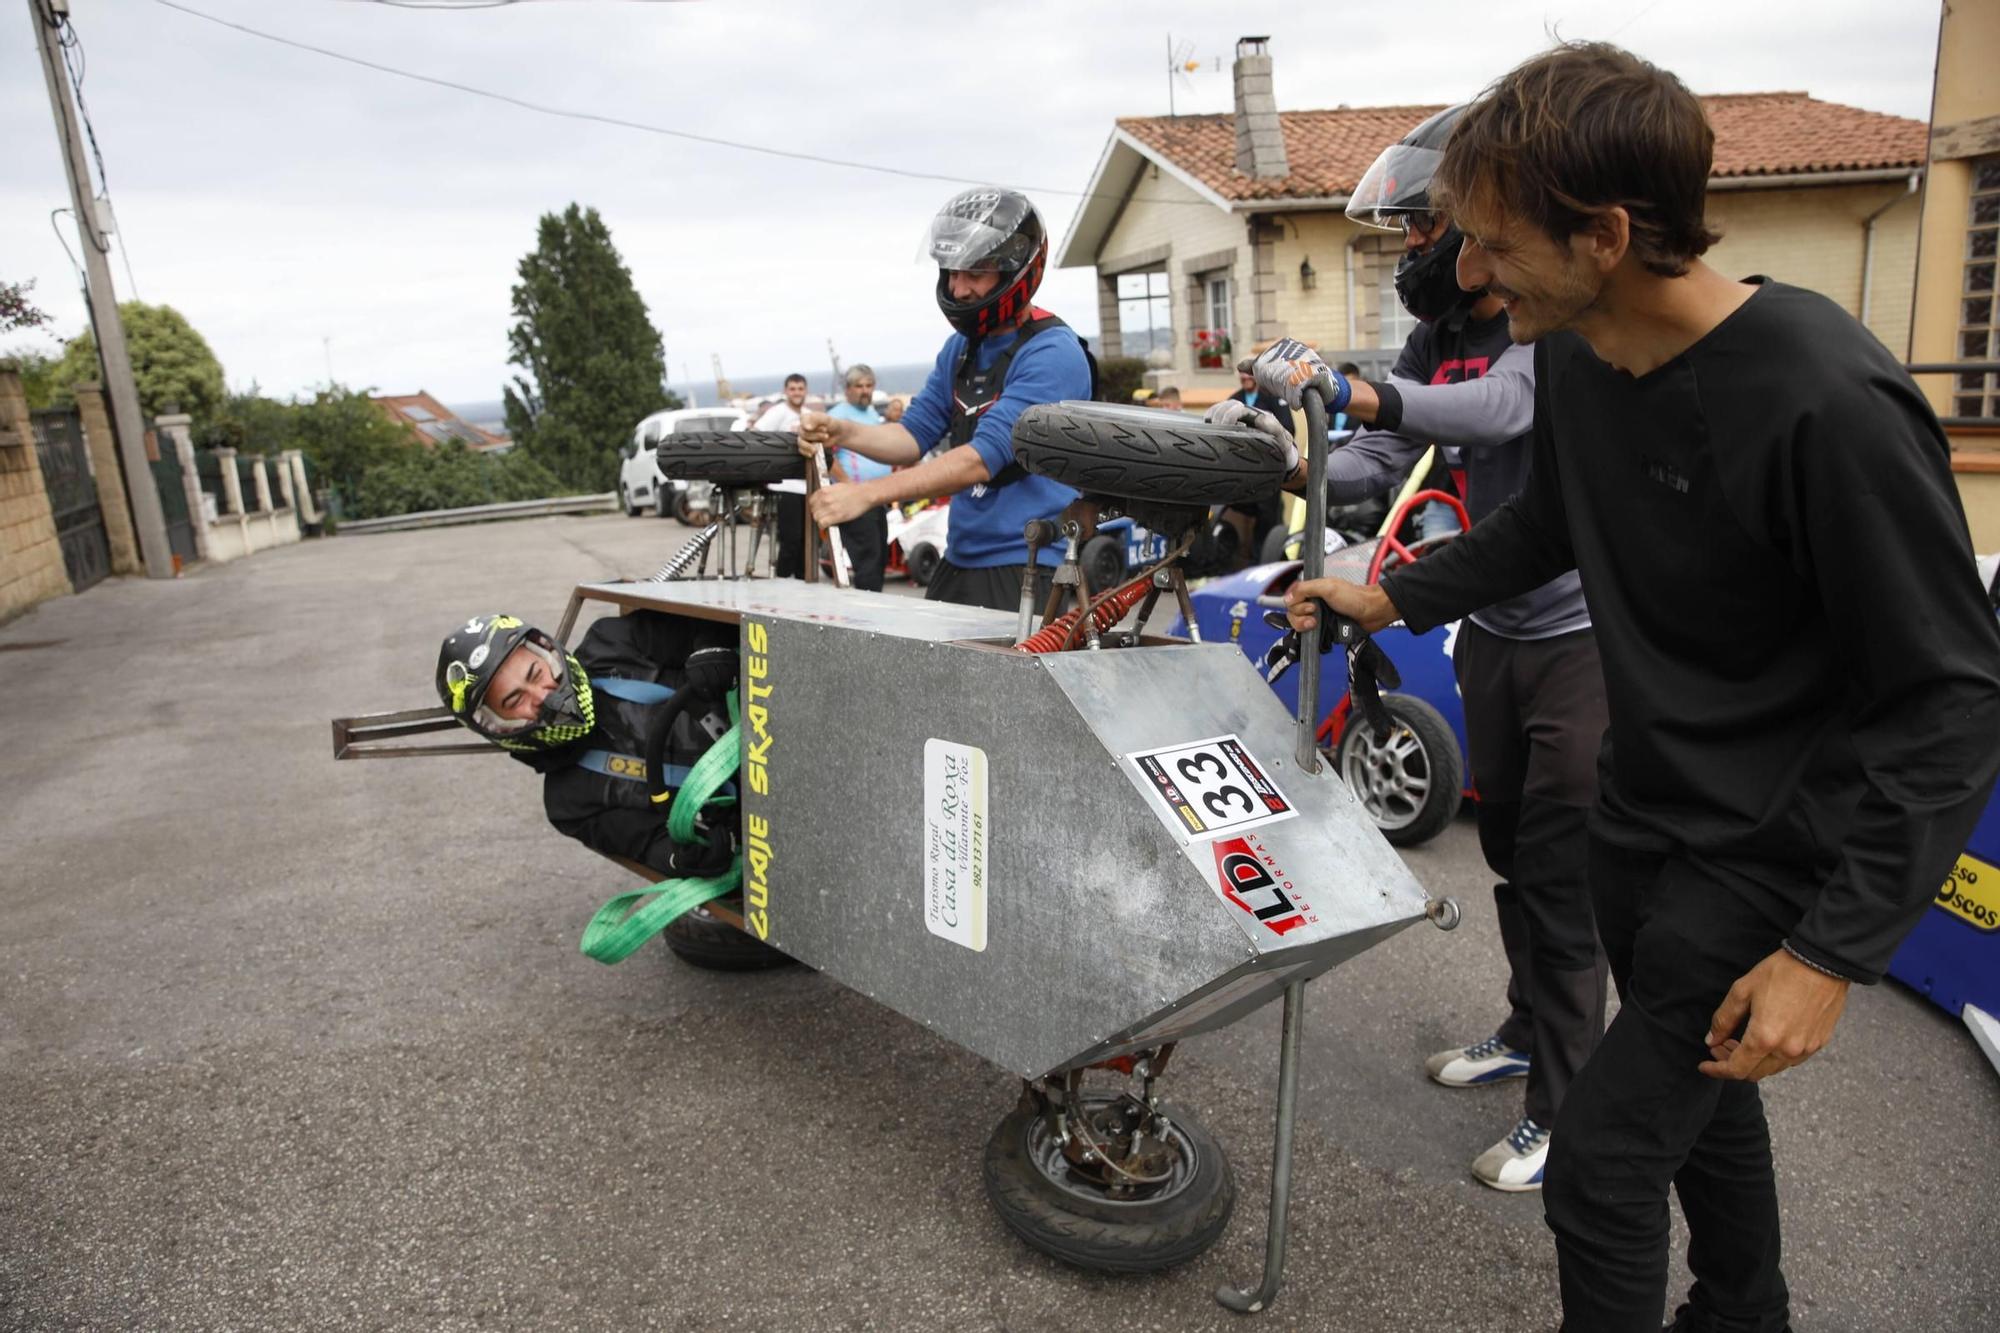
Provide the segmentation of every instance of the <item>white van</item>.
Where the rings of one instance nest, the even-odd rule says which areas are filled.
[[[649,509],[660,517],[672,516],[691,523],[696,517],[688,501],[687,482],[666,482],[657,467],[656,446],[669,434],[702,431],[746,430],[749,421],[743,412],[727,407],[699,407],[662,411],[645,417],[634,430],[631,439],[621,447],[619,494],[620,504],[627,516],[636,516]]]

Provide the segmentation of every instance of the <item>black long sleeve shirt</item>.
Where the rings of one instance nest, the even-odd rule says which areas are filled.
[[[1617,844],[1699,858],[1742,883],[1780,894],[1800,915],[1786,943],[1805,958],[1858,981],[1873,982],[1937,890],[1977,820],[2000,764],[2000,632],[1977,575],[1941,429],[1924,398],[1882,344],[1828,299],[1761,278],[1750,300],[1681,355],[1638,378],[1604,364],[1576,334],[1552,335],[1538,345],[1533,468],[1522,492],[1457,541],[1383,579],[1383,588],[1413,629],[1423,630],[1578,568],[1598,633],[1610,713],[1593,831]]]

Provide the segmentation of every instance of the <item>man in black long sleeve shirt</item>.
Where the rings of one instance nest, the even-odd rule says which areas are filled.
[[[1467,238],[1458,277],[1505,297],[1515,340],[1538,342],[1534,463],[1525,489],[1457,542],[1367,590],[1325,581],[1295,590],[1294,624],[1306,625],[1315,594],[1372,629],[1401,617],[1416,631],[1579,569],[1603,655],[1610,719],[1592,828],[1596,917],[1625,1005],[1561,1108],[1543,1194],[1561,1263],[1566,1330],[1657,1329],[1666,1284],[1669,1183],[1688,1217],[1694,1286],[1676,1329],[1788,1329],[1769,1141],[1754,1081],[1807,1059],[1831,1037],[1850,983],[1874,983],[1961,850],[1993,784],[2000,727],[2000,636],[1976,575],[1943,436],[1927,404],[1888,351],[1830,301],[1768,280],[1734,283],[1698,261],[1712,237],[1701,215],[1713,137],[1679,81],[1612,47],[1575,45],[1527,62],[1464,116],[1446,153],[1439,181]]]

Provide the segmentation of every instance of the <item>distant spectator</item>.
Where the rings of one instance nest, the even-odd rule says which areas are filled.
[[[891,396],[881,409],[882,420],[888,424],[896,424],[902,421],[904,410],[904,399]]]
[[[887,508],[879,505],[837,526],[851,564],[853,587],[877,592],[883,588],[887,541]],[[857,364],[845,372],[845,400],[833,406],[828,416],[865,425],[881,425],[884,419],[872,406],[877,376],[867,364]],[[894,470],[890,464],[878,462],[848,448],[832,449],[833,479],[838,482],[864,482],[887,476]]]
[[[775,572],[778,577],[802,578],[804,573],[804,543],[805,485],[801,480],[774,482],[767,489],[777,493],[777,548]],[[792,373],[783,382],[783,398],[757,417],[753,429],[761,431],[798,431],[807,394],[807,380],[802,374]]]
[[[1149,402],[1151,406],[1168,411],[1178,412],[1184,410],[1180,390],[1173,386],[1168,386],[1157,391]]]

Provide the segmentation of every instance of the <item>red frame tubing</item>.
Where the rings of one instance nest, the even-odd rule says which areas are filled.
[[[1367,575],[1367,583],[1374,584],[1378,582],[1386,555],[1393,550],[1405,564],[1417,558],[1396,537],[1412,509],[1419,504],[1435,500],[1448,504],[1457,514],[1462,530],[1470,530],[1471,523],[1463,502],[1455,494],[1437,489],[1426,489],[1409,497],[1393,511],[1390,522],[1384,527],[1385,535],[1371,560]]]

